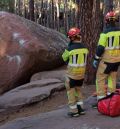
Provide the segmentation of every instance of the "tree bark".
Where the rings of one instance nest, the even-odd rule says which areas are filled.
[[[26,4],[25,0],[23,0],[23,17],[27,18],[27,15]]]
[[[57,15],[56,13],[57,23],[57,30],[60,31],[59,16],[60,16],[60,10],[59,6],[60,8],[59,4],[59,0],[56,0],[56,7]]]
[[[18,0],[18,15],[21,15],[21,9],[20,0]]]
[[[104,0],[104,10],[105,8],[104,14],[105,14],[110,11],[113,10],[113,0]]]
[[[34,0],[29,0],[29,10],[30,20],[34,21]]]
[[[80,23],[79,19],[80,21],[80,0],[76,0],[77,8],[77,12],[76,23],[76,27],[78,27],[79,29],[80,25],[79,23]]]
[[[100,24],[99,20],[100,21],[99,17],[100,11],[100,1],[98,0],[81,0],[80,3],[80,15],[81,13],[80,18],[80,27],[81,29],[83,42],[85,43],[89,50],[89,53],[87,66],[87,70],[85,82],[88,84],[94,83],[95,77],[95,72],[97,72],[93,69],[92,64],[92,60],[95,53],[95,50],[98,39],[99,36],[98,36],[100,32]]]
[[[50,28],[53,28],[53,30],[55,26],[54,17],[55,19],[54,14],[54,4],[53,0],[50,0],[50,4],[49,5],[50,11],[49,15],[50,19]]]
[[[50,26],[50,10],[47,10],[47,16],[46,23],[47,21],[46,26],[47,27],[49,28]],[[50,6],[49,0],[47,2],[47,8],[51,7]]]
[[[65,33],[67,33],[69,28],[68,21],[68,11],[67,4],[67,0],[64,0],[64,23]]]
[[[14,12],[14,6],[15,0],[9,0],[9,12],[15,13]]]

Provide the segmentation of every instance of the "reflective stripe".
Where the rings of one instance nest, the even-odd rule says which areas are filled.
[[[70,106],[70,109],[76,109],[77,107],[77,105],[73,105],[72,107],[70,104],[69,108]]]
[[[111,47],[107,47],[104,49],[109,50],[120,49],[120,46],[115,46]]]
[[[113,45],[113,37],[109,37],[108,40],[108,46],[111,48]]]
[[[81,66],[79,67],[86,66],[86,63],[82,64],[69,64],[71,63],[67,64],[70,66],[78,67]]]
[[[79,101],[78,103],[77,101],[77,105],[83,105],[83,101]]]
[[[74,64],[78,63],[76,61],[76,55],[73,55],[73,64]]]

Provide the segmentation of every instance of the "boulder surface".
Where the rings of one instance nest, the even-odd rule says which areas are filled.
[[[53,69],[62,65],[63,63],[61,56],[61,55],[66,47],[67,43],[67,38],[66,40],[65,36],[54,30],[44,27],[26,19],[18,16],[14,14],[12,14],[5,12],[0,12],[0,94],[13,88],[29,82],[30,78],[34,73],[42,71],[47,70]]]

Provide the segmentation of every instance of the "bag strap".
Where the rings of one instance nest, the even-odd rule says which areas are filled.
[[[116,89],[116,91],[112,93],[109,95],[108,95],[105,97],[99,100],[98,101],[98,102],[105,99],[110,98],[114,95],[120,95],[120,89]]]
[[[98,102],[105,99],[109,98],[113,98],[111,97],[116,93],[111,93],[111,94],[106,96],[106,97],[103,98],[98,100]]]

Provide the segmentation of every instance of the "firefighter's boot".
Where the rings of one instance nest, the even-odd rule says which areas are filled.
[[[83,109],[81,105],[77,105],[77,107],[79,115],[84,115],[85,114],[85,110]]]
[[[77,111],[76,113],[72,112],[68,112],[68,116],[71,117],[79,117],[79,113]]]

